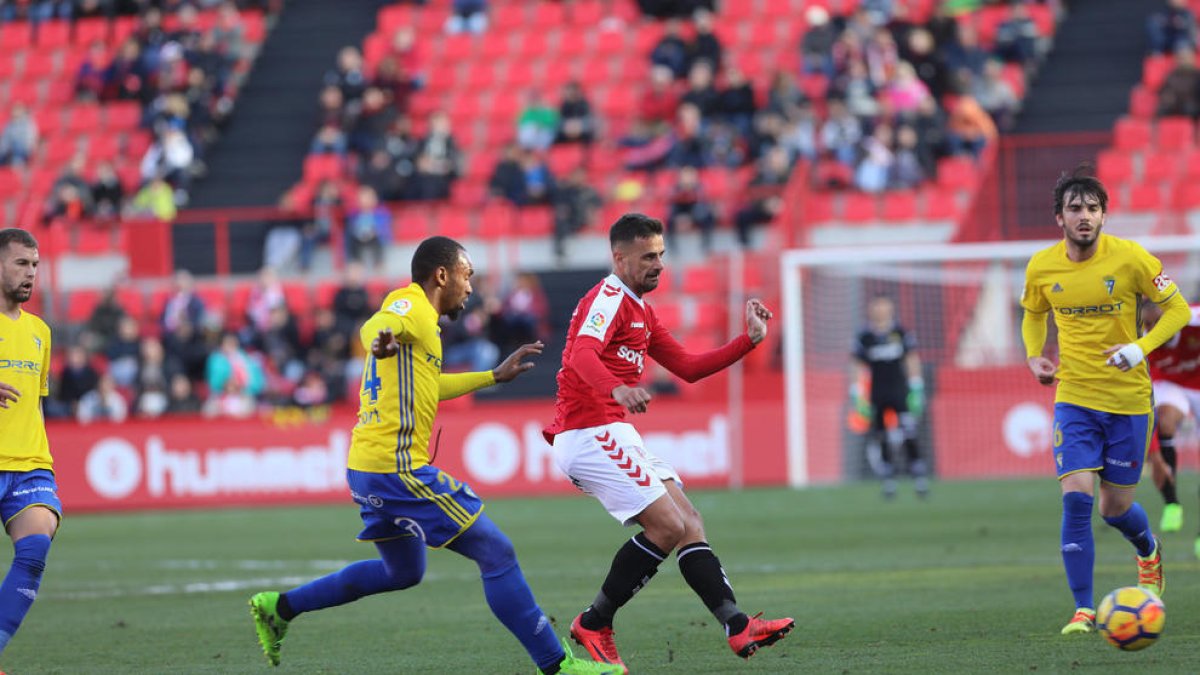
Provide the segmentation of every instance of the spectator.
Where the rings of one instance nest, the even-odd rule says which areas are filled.
[[[356,203],[347,215],[346,224],[346,248],[349,259],[356,261],[363,261],[369,252],[376,270],[381,270],[384,262],[384,247],[391,242],[392,217],[390,212],[380,204],[375,190],[368,186],[360,186],[357,192]]]
[[[184,320],[172,331],[164,334],[163,339],[164,348],[169,358],[180,366],[188,379],[198,381],[205,378],[210,346],[200,332],[199,325]]]
[[[1147,32],[1151,52],[1161,54],[1173,54],[1185,49],[1194,52],[1197,46],[1197,25],[1195,16],[1190,8],[1187,0],[1168,0],[1166,9],[1150,14],[1147,21]]]
[[[794,79],[790,74],[783,70],[778,70],[773,73],[767,94],[766,110],[787,119],[792,119],[795,115],[799,106],[807,100],[803,92],[798,88]]]
[[[504,146],[501,156],[493,170],[488,185],[490,194],[504,199],[515,205],[521,205],[526,201],[525,178],[521,164],[521,160],[524,153],[515,143],[510,142]]]
[[[715,0],[637,0],[637,3],[643,14],[657,18],[685,17],[693,15],[699,10],[715,11]]]
[[[265,385],[265,375],[259,362],[242,349],[238,342],[237,336],[228,332],[221,337],[218,349],[209,355],[206,368],[206,376],[210,397],[204,412],[211,416],[223,416],[242,418],[250,416],[255,409],[257,397],[262,393]]]
[[[977,158],[985,146],[997,138],[998,132],[995,124],[987,113],[971,95],[963,95],[958,97],[950,112],[947,127],[947,138],[950,154],[957,155],[969,154]]]
[[[250,289],[246,306],[247,333],[242,342],[248,344],[261,344],[261,337],[272,325],[271,314],[280,307],[288,309],[282,285],[275,270],[270,267],[264,267],[259,270],[255,284]]]
[[[95,421],[108,421],[118,423],[123,422],[128,414],[128,406],[125,400],[118,390],[115,382],[111,374],[105,373],[99,377],[96,388],[88,392],[81,397],[77,406],[76,415],[78,422],[85,425]]]
[[[366,89],[348,135],[348,149],[362,157],[367,157],[377,150],[382,149],[384,136],[396,117],[395,111],[388,105],[387,96],[382,89],[372,86]]]
[[[1173,66],[1158,92],[1158,106],[1157,111],[1160,116],[1187,116],[1195,119],[1200,116],[1200,72],[1197,68],[1194,51],[1186,47],[1176,52]]]
[[[90,184],[90,191],[95,217],[102,219],[117,219],[121,215],[125,196],[122,184],[111,163],[105,160],[97,164],[94,181]]]
[[[917,77],[916,72],[912,65],[906,62],[900,62],[895,69],[893,76],[884,89],[883,95],[892,113],[904,116],[916,113],[922,101],[930,97],[930,93],[923,82]]]
[[[693,230],[700,232],[702,247],[706,255],[712,251],[712,235],[716,222],[715,213],[712,206],[705,196],[699,173],[694,167],[684,167],[678,173],[677,179],[670,198],[670,210],[667,220],[667,235],[673,238],[677,233]]]
[[[589,185],[587,171],[581,167],[575,167],[556,188],[553,195],[554,217],[554,248],[557,259],[561,261],[565,258],[565,240],[580,231],[593,220],[596,211],[601,205],[601,199],[597,191]]]
[[[712,162],[711,146],[707,137],[702,133],[702,118],[699,110],[694,104],[686,103],[680,106],[678,113],[678,122],[675,132],[675,141],[668,159],[670,166],[681,167],[687,166],[701,168],[710,166]]]
[[[939,100],[947,92],[948,86],[946,67],[941,56],[938,52],[931,32],[922,26],[910,31],[902,44],[901,58],[912,65],[918,77],[924,84],[934,98]]]
[[[301,229],[300,266],[302,271],[310,270],[317,247],[329,241],[335,223],[340,223],[343,216],[343,207],[341,191],[336,182],[325,178],[318,186],[311,203],[311,216]]]
[[[691,67],[688,77],[688,86],[681,100],[681,104],[690,104],[695,106],[700,114],[702,119],[706,121],[717,115],[720,111],[720,97],[713,83],[713,73],[712,66],[706,61],[700,60]]]
[[[201,412],[203,408],[203,403],[195,393],[190,379],[182,373],[173,374],[170,380],[169,397],[166,413],[171,414],[195,414]]]
[[[108,343],[104,349],[104,353],[108,363],[107,371],[112,377],[117,386],[123,389],[132,388],[135,384],[139,368],[140,334],[140,327],[136,319],[125,315],[119,321],[117,327],[117,334]]]
[[[91,210],[90,191],[81,192],[74,183],[62,182],[52,189],[52,193],[48,199],[43,212],[43,223],[50,224],[54,222],[61,221],[71,224],[75,224],[90,216]]]
[[[888,124],[877,124],[871,135],[862,141],[862,157],[858,163],[855,173],[855,183],[857,188],[867,193],[878,193],[888,188],[888,179],[891,174],[895,160],[892,150],[893,130]]]
[[[818,140],[820,129],[820,124],[812,104],[807,102],[799,107],[795,120],[785,126],[780,138],[780,145],[787,150],[793,163],[801,159],[809,161],[817,160],[819,153],[819,145]]]
[[[548,328],[549,304],[539,278],[536,274],[527,272],[518,273],[509,292],[502,302],[498,312],[492,315],[491,325],[497,334],[496,344],[500,347],[502,353],[506,353],[512,346],[538,341],[546,335]]]
[[[999,60],[993,59],[988,62],[983,75],[970,82],[967,90],[991,117],[999,129],[1010,129],[1014,123],[1019,107],[1019,99],[1009,83],[1003,77],[1003,64]]]
[[[105,71],[108,66],[109,61],[105,44],[98,40],[91,43],[85,56],[75,74],[75,92],[76,98],[82,101],[97,101],[104,97],[105,83]]]
[[[894,150],[894,160],[888,181],[890,189],[912,189],[917,187],[925,180],[926,172],[919,154],[919,141],[918,136],[914,128],[908,125],[899,126],[896,133],[896,146]]]
[[[861,11],[865,14],[874,25],[879,26],[887,25],[891,21],[896,8],[895,0],[863,0],[860,6]]]
[[[1024,2],[1011,3],[1009,16],[997,27],[993,50],[994,54],[1007,63],[1030,64],[1039,54],[1039,30]],[[1191,47],[1196,46],[1193,40]]]
[[[969,71],[973,76],[981,74],[989,56],[987,52],[980,47],[977,30],[971,22],[958,24],[958,40],[947,43],[941,43],[942,55],[946,64],[947,70],[951,77],[957,77],[957,73],[963,70]]]
[[[465,370],[478,372],[493,369],[499,360],[500,349],[488,339],[490,315],[484,299],[487,295],[479,287],[468,299],[460,320],[451,322],[446,316],[439,319],[443,344],[443,368],[447,370]]]
[[[349,359],[350,351],[350,336],[357,334],[358,325],[354,325],[348,331],[337,328],[333,311],[327,308],[319,308],[315,315],[314,330],[310,348],[306,356],[306,363],[311,371],[319,372],[330,390],[336,392],[344,391],[349,369],[360,367],[360,361]],[[352,378],[361,373],[355,373]]]
[[[117,285],[111,285],[106,287],[100,300],[93,309],[85,325],[85,333],[88,337],[88,342],[93,343],[97,349],[105,350],[112,341],[117,337],[118,327],[122,319],[128,316],[117,297]]]
[[[867,68],[868,76],[875,90],[881,88],[889,82],[900,62],[898,48],[890,31],[885,28],[881,27],[875,30],[869,40],[865,41],[862,61]]]
[[[402,178],[396,169],[391,156],[386,149],[381,147],[370,154],[368,162],[362,163],[359,178],[359,184],[368,186],[375,190],[380,199],[387,201],[396,201],[402,198],[404,185]]]
[[[345,46],[338,53],[336,69],[326,73],[324,80],[327,86],[333,86],[339,89],[344,106],[355,114],[360,101],[367,88],[368,82],[364,69],[363,59],[361,54],[355,46]],[[323,108],[326,102],[323,90],[322,99]]]
[[[860,59],[850,62],[846,71],[833,85],[837,97],[843,100],[851,115],[862,121],[868,121],[876,117],[880,111],[879,103],[876,97],[876,89],[870,78],[866,65]]]
[[[525,105],[517,120],[517,142],[523,148],[540,152],[547,150],[553,142],[557,133],[559,122],[559,112],[543,101],[537,89],[531,87],[526,93]]]
[[[557,133],[555,140],[559,143],[577,143],[590,144],[594,141],[596,133],[596,120],[591,106],[579,81],[571,80],[564,86],[559,108],[559,119]]]
[[[333,298],[332,307],[335,329],[346,334],[356,334],[357,330],[372,314],[376,305],[369,296],[365,285],[366,269],[360,262],[348,262],[343,271],[342,281]]]
[[[831,79],[834,75],[833,48],[838,36],[838,30],[830,21],[829,12],[822,6],[811,6],[805,12],[805,19],[808,26],[801,40],[800,48],[802,72],[808,74],[821,74]]]
[[[726,67],[725,74],[725,87],[720,90],[717,108],[719,117],[723,119],[735,128],[741,136],[745,137],[750,135],[757,106],[753,88],[743,72],[738,66],[731,64]]]
[[[319,371],[305,371],[292,393],[292,404],[304,408],[324,405],[329,402],[329,388]]]
[[[658,132],[656,127],[643,118],[638,117],[633,123],[627,134],[618,140],[622,162],[625,168],[632,170],[654,170],[664,165],[674,146],[674,139],[671,134]]]
[[[70,414],[75,415],[80,400],[83,396],[97,387],[99,380],[99,374],[92,365],[90,356],[87,350],[81,345],[72,345],[67,349],[65,364],[59,379],[59,385],[58,396],[60,401],[70,409]]]
[[[549,204],[554,196],[556,186],[554,178],[542,155],[525,149],[519,158],[523,179],[524,192],[520,206],[530,205]]]
[[[701,9],[694,14],[694,26],[696,33],[689,50],[689,67],[693,67],[700,62],[706,62],[711,72],[716,72],[721,69],[723,48],[719,40],[713,32],[713,14],[709,11]]]
[[[148,78],[148,72],[142,61],[142,49],[138,42],[131,38],[122,43],[114,57],[105,70],[103,76],[104,82],[101,99],[106,100],[141,100]]]
[[[426,82],[424,54],[417,43],[415,29],[410,25],[405,25],[398,28],[392,37],[390,54],[396,59],[399,67],[411,80],[416,90],[424,87]]]
[[[828,115],[821,127],[821,145],[836,159],[843,164],[850,166],[855,165],[858,145],[862,137],[862,128],[858,118],[851,114],[843,101],[831,98],[828,102]]]
[[[330,83],[322,88],[318,97],[317,128],[331,127],[341,130],[348,128],[349,124],[346,101],[341,88]]]
[[[164,333],[173,333],[185,322],[193,327],[200,325],[204,317],[205,311],[204,303],[195,292],[195,282],[190,272],[184,269],[180,269],[175,272],[173,279],[173,288],[164,305],[161,317],[161,325]]]
[[[7,164],[23,166],[29,162],[37,148],[39,137],[39,131],[38,126],[25,104],[17,102],[12,105],[11,117],[0,133],[0,166]]]
[[[408,114],[412,96],[419,87],[414,79],[403,67],[398,57],[388,54],[383,57],[376,67],[376,71],[372,81],[372,85],[385,93],[393,111],[399,114]]]
[[[450,16],[447,20],[445,28],[446,32],[453,35],[468,31],[475,34],[481,34],[487,29],[488,23],[487,11],[489,6],[487,0],[453,0]]]
[[[191,179],[190,168],[194,155],[194,148],[182,130],[176,127],[168,127],[162,134],[149,148],[141,160],[140,171],[143,180],[148,182],[160,177],[173,187],[175,194],[175,202],[177,206],[185,204],[187,200],[187,192]]]
[[[931,97],[921,103],[916,114],[910,119],[910,123],[916,132],[918,143],[916,150],[925,178],[932,179],[936,177],[936,161],[946,153],[946,117],[944,112]]]
[[[292,389],[303,377],[306,369],[303,360],[303,348],[297,324],[285,305],[276,305],[270,311],[266,328],[260,333],[259,338],[263,353],[272,371],[282,376],[285,381],[284,391]]]
[[[650,84],[642,94],[638,109],[642,120],[651,126],[660,125],[664,127],[673,120],[679,104],[679,95],[674,82],[674,76],[669,68],[662,66],[656,66],[651,69]]]
[[[744,247],[749,245],[752,228],[772,221],[780,212],[783,206],[781,195],[790,175],[790,166],[787,153],[782,147],[775,147],[768,152],[760,162],[755,175],[749,183],[747,191],[747,204],[737,212],[734,219],[739,241]]]
[[[166,180],[161,177],[155,177],[143,186],[134,196],[129,206],[129,217],[151,218],[166,222],[172,221],[177,213],[176,192]]]
[[[168,361],[162,342],[157,337],[147,336],[141,340],[139,347],[138,368],[135,384],[136,391],[134,408],[138,417],[157,418],[166,413],[170,405],[170,396],[168,392],[171,378],[175,375],[178,369],[177,365]]]
[[[325,124],[319,128],[310,146],[309,153],[317,155],[336,155],[344,158],[349,148],[348,140],[344,131],[338,126],[334,124]]]
[[[682,79],[687,75],[690,61],[689,46],[682,36],[683,28],[682,20],[672,18],[665,23],[663,36],[655,46],[650,55],[650,61],[653,66],[663,66],[669,70],[674,79]]]
[[[414,187],[410,192],[410,198],[421,200],[440,200],[449,198],[451,185],[461,173],[462,156],[452,132],[449,117],[443,110],[431,114],[429,134],[421,142],[414,179]]]
[[[231,61],[237,61],[245,57],[245,26],[240,13],[235,2],[228,0],[220,4],[217,15],[217,22],[211,32],[214,39],[214,46],[217,51]]]

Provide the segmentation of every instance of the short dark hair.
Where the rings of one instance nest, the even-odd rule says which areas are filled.
[[[6,250],[10,243],[14,243],[34,249],[38,249],[38,244],[34,236],[27,231],[19,228],[6,228],[0,230],[0,251]]]
[[[423,284],[431,279],[439,267],[444,267],[449,270],[455,267],[459,259],[459,252],[465,250],[463,246],[455,240],[442,236],[433,236],[422,241],[414,252],[411,264],[411,276],[414,283]]]
[[[1107,213],[1108,195],[1103,183],[1095,176],[1094,166],[1089,162],[1081,162],[1071,173],[1063,172],[1056,183],[1054,189],[1054,215],[1062,214],[1067,196],[1073,194],[1077,194],[1081,197],[1093,197],[1098,201],[1102,211]]]
[[[659,220],[640,213],[625,213],[610,228],[610,246],[614,247],[621,242],[631,242],[639,238],[646,238],[656,235],[662,235],[664,231],[663,223]]]

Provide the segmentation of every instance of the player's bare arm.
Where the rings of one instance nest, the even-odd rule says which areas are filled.
[[[511,381],[521,374],[535,367],[535,363],[524,360],[528,357],[541,355],[545,346],[543,342],[539,341],[522,345],[511,354],[493,370],[494,379],[498,383]]]
[[[752,298],[746,302],[746,313],[747,335],[755,345],[759,344],[767,336],[767,322],[773,317],[773,313],[757,298]]]
[[[632,387],[625,385],[621,385],[614,388],[611,394],[614,399],[631,413],[637,414],[646,412],[649,403],[652,397],[649,391],[641,387]]]
[[[371,352],[376,359],[385,359],[395,356],[399,351],[399,345],[395,338],[391,328],[380,329],[378,336],[372,341],[371,348]]]
[[[13,386],[3,382],[0,382],[0,408],[5,409],[9,408],[9,402],[17,402],[20,396],[20,392]]]
[[[1027,364],[1030,370],[1042,385],[1053,385],[1058,368],[1053,362],[1042,356],[1035,356],[1027,359]]]

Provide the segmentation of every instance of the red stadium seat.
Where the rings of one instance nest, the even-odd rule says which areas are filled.
[[[313,294],[306,283],[297,281],[288,281],[282,283],[283,292],[288,309],[293,315],[311,316],[315,305]]]
[[[684,272],[680,286],[681,292],[686,295],[693,296],[717,294],[723,286],[717,270],[707,265],[694,265],[687,268]]]
[[[1149,146],[1151,139],[1151,124],[1145,120],[1128,117],[1122,117],[1117,122],[1114,128],[1113,148],[1127,150],[1139,150]]]
[[[975,161],[971,158],[961,157],[949,157],[939,160],[937,164],[937,184],[944,188],[953,188],[973,190],[975,186],[977,175],[977,169]]]
[[[0,25],[0,49],[7,53],[13,53],[28,49],[32,43],[31,23],[23,21],[15,21]]]
[[[116,290],[116,299],[120,307],[128,314],[140,323],[144,322],[152,318],[148,313],[148,308],[145,297],[140,289],[132,286],[119,286]]]
[[[1162,187],[1159,183],[1143,183],[1131,187],[1128,204],[1124,210],[1138,212],[1157,210],[1163,206]]]
[[[85,323],[101,300],[101,292],[95,289],[81,288],[69,292],[65,303],[67,311],[67,319],[69,323],[80,324]]]
[[[327,279],[317,280],[314,290],[314,297],[317,307],[323,309],[332,309],[334,299],[340,287],[340,283],[336,281]]]
[[[336,180],[342,176],[343,164],[341,158],[334,155],[310,155],[305,158],[303,168],[304,182],[317,182],[330,179]]]
[[[105,127],[110,130],[136,129],[140,124],[142,116],[141,106],[134,102],[126,101],[122,102],[113,102],[105,104]]]
[[[75,45],[88,46],[95,42],[107,42],[109,27],[106,19],[93,17],[91,18],[83,18],[76,20],[73,37]]]
[[[71,31],[70,21],[64,20],[50,20],[42,22],[38,25],[35,33],[38,50],[44,54],[49,50],[61,49],[70,43]]]
[[[516,223],[515,234],[520,237],[537,238],[546,238],[551,236],[554,230],[554,215],[552,207],[544,206],[533,206],[518,209]]]
[[[659,323],[663,325],[668,331],[675,331],[681,328],[683,324],[683,313],[681,305],[672,299],[669,299],[661,301],[655,302],[653,306],[653,310],[658,319]],[[656,291],[656,295],[662,292],[661,285]]]
[[[931,220],[952,220],[958,216],[959,208],[955,191],[935,188],[926,188],[921,190],[923,197],[923,206],[921,210],[922,217]]]
[[[849,193],[844,196],[842,208],[842,220],[853,223],[860,223],[876,220],[876,208],[877,200],[875,194]]]
[[[434,220],[434,230],[436,234],[449,237],[453,239],[462,239],[471,235],[471,225],[472,207],[458,207],[452,204],[439,209]],[[458,190],[457,184],[454,190]]]
[[[430,226],[428,215],[428,210],[423,204],[412,207],[403,207],[395,211],[392,231],[394,240],[402,242],[417,242],[429,236]]]
[[[486,239],[495,239],[510,236],[514,230],[516,216],[514,208],[506,204],[492,203],[484,208],[476,225],[476,235]]]
[[[1163,55],[1153,55],[1145,57],[1143,61],[1143,68],[1141,84],[1153,91],[1157,91],[1159,89],[1174,66],[1172,57]]]
[[[1133,117],[1141,119],[1148,119],[1154,116],[1157,110],[1157,96],[1153,91],[1142,85],[1138,85],[1131,90],[1130,101],[1130,113]]]
[[[1143,182],[1147,183],[1168,181],[1174,178],[1178,172],[1181,155],[1167,151],[1145,153],[1142,157],[1142,169],[1141,176]]]
[[[1133,155],[1123,151],[1108,149],[1100,152],[1097,157],[1097,177],[1105,184],[1111,186],[1117,186],[1130,180],[1133,175]]]
[[[1164,117],[1157,120],[1155,132],[1155,148],[1164,151],[1179,152],[1191,147],[1194,142],[1194,130],[1191,118],[1179,116],[1177,117]]]
[[[91,103],[82,103],[72,106],[68,111],[66,130],[72,134],[78,134],[89,133],[100,128],[101,105]]]
[[[713,300],[708,302],[698,303],[694,306],[691,326],[691,330],[699,332],[723,333],[728,327],[728,307],[720,301]],[[693,348],[689,343],[689,348]]]
[[[880,215],[881,219],[890,222],[914,220],[917,216],[917,197],[914,191],[897,191],[884,194]]]
[[[813,192],[799,206],[803,221],[809,224],[823,223],[833,220],[835,215],[833,194],[822,192]]]

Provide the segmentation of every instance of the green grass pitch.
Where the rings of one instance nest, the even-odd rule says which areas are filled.
[[[694,493],[692,498],[705,516],[708,532],[746,611],[796,617],[797,627],[785,640],[743,662],[731,653],[718,626],[683,582],[673,561],[617,616],[617,642],[633,673],[1196,673],[1200,626],[1200,567],[1190,550],[1200,517],[1196,510],[1196,476],[1187,473],[1180,486],[1187,512],[1184,532],[1164,535],[1167,578],[1165,636],[1142,653],[1121,653],[1094,635],[1062,637],[1057,632],[1073,611],[1058,553],[1060,501],[1054,479],[940,483],[927,503],[904,491],[895,503],[884,503],[871,484],[792,491],[781,489]],[[278,670],[267,665],[254,638],[246,601],[254,590],[286,588],[373,553],[372,547],[352,541],[359,525],[355,507],[335,506],[69,517],[53,549],[38,603],[0,661],[7,673],[533,673],[523,651],[486,609],[474,565],[446,551],[430,551],[427,577],[419,587],[300,617],[292,626]],[[514,541],[526,575],[560,635],[595,593],[615,549],[633,530],[619,528],[590,498],[574,497],[490,501],[488,511]],[[1097,518],[1096,596],[1136,580],[1130,545]],[[1156,524],[1162,500],[1145,484],[1140,497]]]

